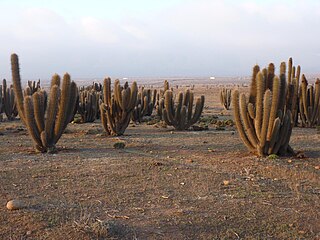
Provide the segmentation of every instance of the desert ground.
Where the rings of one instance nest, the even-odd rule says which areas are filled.
[[[241,141],[233,125],[224,126],[226,120],[233,119],[232,110],[224,110],[219,101],[219,89],[217,85],[195,85],[195,96],[205,95],[206,100],[203,116],[199,125],[208,125],[209,129],[204,131],[177,131],[151,119],[140,124],[130,124],[123,137],[109,137],[105,135],[99,119],[93,123],[77,124],[69,124],[65,133],[57,144],[59,152],[55,154],[38,154],[34,152],[31,139],[22,123],[18,120],[10,122],[6,121],[0,123],[0,239],[179,239],[320,239],[320,134],[316,128],[294,128],[290,144],[299,155],[292,157],[275,157],[259,158],[249,153]],[[7,210],[6,203],[11,199],[19,199],[26,205],[23,209],[12,211]],[[125,142],[125,148],[120,149],[113,148],[116,142]],[[248,88],[240,87],[240,91],[248,91]]]

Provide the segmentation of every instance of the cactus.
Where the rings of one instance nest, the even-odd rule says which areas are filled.
[[[12,73],[14,90],[16,97],[19,114],[20,117],[26,126],[29,133],[32,138],[36,150],[40,152],[45,152],[52,153],[56,151],[55,145],[57,143],[70,120],[77,96],[77,87],[75,83],[70,80],[70,75],[66,73],[63,78],[62,87],[60,90],[60,77],[56,74],[52,77],[49,100],[47,111],[45,111],[45,91],[43,90],[35,92],[32,96],[28,95],[23,98],[20,76],[18,56],[15,54],[11,54]]]
[[[40,78],[37,82],[35,81],[28,81],[28,86],[25,88],[24,93],[25,96],[28,95],[32,96],[34,93],[41,90],[40,82]]]
[[[229,89],[223,88],[220,92],[220,101],[222,105],[223,105],[226,110],[229,110],[231,102],[231,89]]]
[[[156,104],[156,110],[157,116],[161,119],[159,120],[163,120],[162,117],[162,115],[164,107],[164,95],[167,90],[170,90],[170,86],[168,81],[166,80],[165,79],[163,89],[161,89],[157,92],[156,99],[157,99]],[[172,87],[171,90],[172,91],[173,91]]]
[[[122,88],[119,80],[115,80],[114,87],[113,96],[111,90],[111,79],[107,77],[104,81],[103,91],[104,101],[100,105],[101,117],[101,121],[104,128],[108,135],[117,135],[115,136],[123,135],[125,131],[129,124],[130,120],[131,114],[136,104],[138,91],[136,82],[132,83],[131,87],[129,87],[127,81]]]
[[[2,89],[3,93],[2,92],[3,98],[3,110],[8,120],[13,120],[18,114],[16,105],[15,100],[15,96],[12,85],[9,87],[7,87],[7,83],[5,79],[3,79],[3,85]]]
[[[80,91],[79,97],[78,112],[81,116],[81,121],[82,123],[89,122],[94,122],[96,118],[98,109],[99,109],[99,93],[94,90],[83,90],[85,91]]]
[[[164,108],[162,113],[162,117],[167,124],[173,126],[177,130],[185,130],[198,121],[201,115],[204,105],[205,98],[202,96],[196,100],[195,109],[193,112],[193,103],[194,99],[193,92],[187,89],[184,93],[180,92],[178,96],[178,102],[175,107],[173,93],[170,89],[165,92],[164,104]]]
[[[286,107],[292,112],[292,116],[295,127],[298,123],[299,103],[299,92],[300,86],[299,88],[300,75],[301,67],[298,65],[297,67],[293,66],[293,62],[292,58],[289,58],[288,64],[287,79],[288,77],[287,84],[287,92]]]
[[[154,108],[155,108],[157,94],[157,90],[155,88],[153,91],[150,89],[145,89],[142,87],[139,92],[138,95],[136,105],[132,113],[132,115],[131,119],[135,122],[141,122],[143,116],[151,116]]]
[[[285,66],[282,62],[281,67],[281,73],[280,78],[274,75],[274,67],[272,63],[267,69],[257,72],[258,66],[255,66],[251,88],[250,95],[248,99],[244,93],[240,94],[238,90],[235,90],[232,95],[232,105],[234,109],[234,115],[235,121],[240,137],[248,150],[260,156],[264,156],[272,154],[283,155],[292,154],[294,153],[289,144],[291,134],[293,125],[291,110],[284,106],[286,98],[286,83]],[[271,81],[271,76],[274,79]]]
[[[308,82],[305,76],[306,75],[302,75],[302,79],[300,87],[300,97],[299,101],[300,111],[300,117],[302,124],[303,127],[313,127],[319,124],[320,100],[320,79],[317,79],[314,85],[312,85],[308,86]]]

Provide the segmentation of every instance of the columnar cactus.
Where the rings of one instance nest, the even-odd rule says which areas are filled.
[[[282,155],[293,154],[293,151],[289,144],[289,142],[293,126],[291,110],[286,108],[285,104],[286,96],[286,84],[285,65],[283,62],[280,72],[280,77],[274,75],[274,67],[271,63],[268,68],[258,72],[258,66],[254,66],[249,100],[244,93],[240,94],[238,90],[235,90],[232,95],[232,103],[234,110],[234,115],[235,121],[240,137],[248,149],[252,152],[260,156],[263,156],[273,154]]]
[[[81,120],[83,123],[88,122],[94,122],[96,118],[98,109],[99,109],[99,93],[94,90],[82,90],[84,91],[80,91],[79,97],[78,112],[81,116]]]
[[[16,95],[17,104],[20,118],[24,123],[34,143],[35,149],[40,152],[46,152],[51,153],[57,151],[55,146],[70,121],[77,96],[77,87],[75,83],[70,80],[70,75],[66,73],[63,78],[62,89],[60,89],[60,77],[56,74],[52,77],[49,100],[47,111],[45,111],[45,91],[43,90],[35,92],[32,96],[28,95],[23,98],[19,68],[18,56],[16,54],[12,54],[11,59],[12,75],[15,95]]]
[[[5,79],[3,81],[3,103],[3,110],[8,120],[13,120],[18,114],[15,101],[15,96],[12,85],[9,87],[7,87],[7,83]]]
[[[162,115],[164,107],[164,95],[166,91],[170,89],[169,82],[166,80],[165,79],[163,89],[160,89],[157,93],[156,99],[157,97],[156,106],[156,112],[161,121],[162,119]],[[172,91],[173,91],[172,87],[171,90]]]
[[[223,88],[220,92],[220,101],[222,105],[223,105],[226,110],[229,110],[231,102],[231,89]]]
[[[34,94],[36,92],[41,90],[40,82],[40,78],[37,82],[35,81],[28,81],[28,86],[25,88],[24,93],[25,97],[27,95],[31,95],[30,96]]]
[[[125,131],[129,124],[131,115],[137,100],[137,95],[138,91],[136,82],[132,83],[131,87],[129,87],[127,81],[124,86],[120,86],[120,81],[115,79],[114,88],[113,96],[111,90],[111,79],[107,77],[104,81],[103,91],[104,101],[100,104],[101,118],[102,124],[104,128],[108,135],[117,135],[115,136],[123,135]]]
[[[300,97],[299,101],[300,115],[302,126],[307,127],[312,127],[318,124],[319,119],[320,105],[320,81],[318,78],[316,81],[314,85],[312,85],[308,86],[308,82],[305,76],[306,75],[302,75],[302,79],[300,87]]]
[[[287,79],[287,84],[288,82],[287,89],[287,104],[286,102],[287,109],[291,110],[294,124],[296,126],[298,123],[299,101],[299,89],[300,89],[299,85],[301,68],[299,64],[297,67],[293,66],[293,62],[292,58],[289,58],[288,64]]]
[[[193,112],[193,104],[194,98],[193,94],[190,90],[186,90],[185,93],[180,92],[178,96],[178,101],[176,106],[174,102],[173,92],[170,90],[165,91],[164,106],[162,117],[167,124],[173,126],[177,130],[186,130],[192,125],[196,123],[199,119],[201,115],[204,105],[205,98],[202,96],[196,100],[195,108]]]
[[[136,122],[141,122],[143,116],[151,116],[154,108],[155,108],[157,94],[157,90],[155,88],[153,91],[150,89],[145,89],[142,87],[138,93],[138,95],[136,105],[132,113],[132,120]]]

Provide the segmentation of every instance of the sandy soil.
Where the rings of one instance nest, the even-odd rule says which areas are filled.
[[[295,128],[292,135],[291,146],[297,151],[301,151],[299,157],[271,159],[267,158],[258,158],[248,153],[232,126],[227,126],[223,131],[217,130],[215,124],[209,124],[209,131],[192,131],[176,132],[170,127],[164,128],[157,124],[131,124],[123,137],[105,137],[100,121],[90,124],[70,124],[58,143],[59,153],[51,155],[34,153],[31,141],[20,121],[0,123],[0,178],[0,239],[320,239],[320,169],[320,136],[315,129]],[[218,120],[232,119],[231,111],[223,110],[219,102],[218,88],[195,86],[196,97],[203,93],[206,97],[205,117],[218,116]],[[6,210],[6,202],[11,199],[20,199],[27,205],[24,209],[13,211]],[[127,146],[123,149],[114,149],[113,144],[122,140]]]

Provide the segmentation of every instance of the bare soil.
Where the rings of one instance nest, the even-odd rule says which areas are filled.
[[[99,121],[90,124],[69,124],[66,132],[57,144],[59,150],[58,154],[36,154],[25,127],[18,121],[0,123],[0,178],[0,239],[320,239],[320,136],[315,129],[295,128],[290,142],[293,149],[300,152],[298,157],[268,158],[259,158],[249,153],[242,143],[233,126],[226,126],[224,130],[217,130],[216,125],[210,122],[208,131],[175,131],[170,127],[164,128],[159,123],[152,125],[144,124],[130,124],[123,137],[105,137]],[[232,119],[231,110],[223,110],[219,102],[218,88],[196,86],[195,95],[205,94],[206,99],[204,117],[218,116],[218,120]],[[11,199],[21,199],[27,206],[21,210],[11,211],[6,209],[6,202]],[[124,149],[114,149],[113,144],[122,140],[126,145]]]

